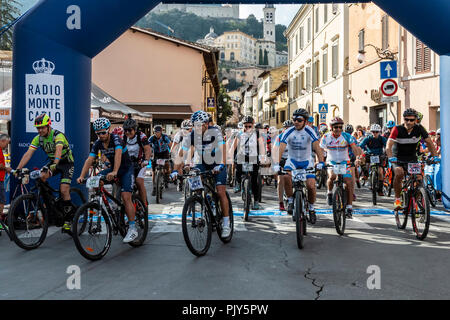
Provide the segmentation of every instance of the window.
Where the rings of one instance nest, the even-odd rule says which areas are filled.
[[[308,66],[306,68],[306,90],[309,91],[311,90],[311,66],[309,63]]]
[[[338,4],[332,4],[332,12],[333,14],[337,14],[338,8]]]
[[[416,73],[421,73],[430,72],[431,70],[431,51],[429,47],[424,44],[424,43],[417,39],[416,40]]]
[[[324,4],[323,7],[324,5],[324,24],[326,24],[328,20],[328,4]]]
[[[300,86],[299,90],[301,96],[302,94],[302,92],[301,91],[305,89],[305,73],[302,69],[302,71],[300,71],[300,77],[299,75],[300,81]]]
[[[365,39],[365,30],[363,29],[361,30],[360,31],[358,35],[359,41],[359,51],[364,51]]]
[[[304,27],[302,27],[304,26],[300,27],[300,49],[301,51],[304,47]]]
[[[323,83],[326,83],[328,80],[328,49],[325,49],[323,53],[323,73],[322,75]]]
[[[296,78],[298,77],[294,78],[293,83],[293,97],[294,99],[298,97],[298,78]]]
[[[224,60],[225,58],[225,53],[223,52],[221,52],[221,60]]]
[[[307,26],[307,30],[308,44],[311,40],[311,18],[308,18]]]
[[[319,69],[320,65],[319,64],[319,60],[318,60],[314,62],[313,67],[313,72],[312,76],[313,88],[317,88],[319,85]]]
[[[383,50],[387,49],[389,45],[389,41],[388,37],[389,33],[388,27],[389,17],[386,15],[384,15],[382,19],[382,48]]]
[[[264,92],[267,93],[268,91],[268,82],[265,82],[264,85]]]
[[[297,55],[298,51],[298,35],[296,35],[295,38],[296,42],[295,49],[295,55]]]
[[[332,47],[332,77],[336,78],[338,75],[339,70],[338,61],[339,54],[338,51],[338,42],[336,42]]]
[[[321,7],[317,7],[315,11],[315,32],[317,33],[319,29],[319,8]]]
[[[230,59],[232,62],[235,58],[235,56],[234,52],[231,52],[230,55]]]

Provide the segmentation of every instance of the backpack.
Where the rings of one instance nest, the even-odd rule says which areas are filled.
[[[142,143],[141,136],[141,131],[136,131],[136,139],[139,146],[139,153],[138,158],[141,158],[144,151],[144,147]],[[127,144],[128,138],[125,134],[124,136],[124,141],[126,146]]]

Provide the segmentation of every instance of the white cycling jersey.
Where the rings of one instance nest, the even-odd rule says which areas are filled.
[[[288,129],[284,132],[282,137],[280,141],[288,146],[288,159],[297,162],[301,162],[310,161],[312,157],[312,143],[318,141],[318,137],[312,128],[306,126],[301,130],[296,130],[294,126]]]
[[[319,146],[327,151],[327,162],[330,163],[331,161],[336,162],[350,161],[349,148],[356,143],[355,139],[349,133],[343,132],[340,136],[336,138],[331,132],[325,134],[322,138]]]

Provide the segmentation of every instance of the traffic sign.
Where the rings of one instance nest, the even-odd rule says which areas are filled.
[[[398,96],[389,96],[385,97],[382,97],[380,101],[383,103],[387,103],[398,102],[399,100]]]
[[[208,97],[207,100],[207,107],[210,108],[215,107],[215,98],[213,97]]]
[[[326,113],[324,114],[328,113],[328,104],[319,104],[319,113]]]
[[[381,86],[381,92],[386,96],[392,96],[397,92],[398,88],[398,86],[395,80],[389,79],[388,79],[384,81]]]
[[[393,61],[386,61],[380,62],[380,79],[384,79],[395,78],[397,77],[397,61],[395,60]]]
[[[325,113],[320,113],[320,120],[321,122],[325,122],[326,120],[326,118],[327,114]]]

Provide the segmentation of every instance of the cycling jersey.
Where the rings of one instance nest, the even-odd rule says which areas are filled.
[[[306,161],[310,162],[312,157],[312,143],[319,140],[313,129],[307,126],[306,126],[301,130],[297,130],[293,127],[289,128],[284,132],[280,143],[283,143],[289,146],[288,151],[288,158],[297,162],[302,162]]]
[[[155,135],[154,135],[150,137],[148,141],[150,145],[155,153],[163,153],[167,151],[169,151],[169,145],[171,141],[169,137],[167,135],[163,134],[162,134],[159,140]]]
[[[377,155],[382,155],[384,150],[386,146],[387,139],[384,137],[380,135],[377,139],[373,137],[374,136],[364,138],[362,142],[359,145],[363,150],[370,154]]]
[[[193,129],[186,139],[183,139],[182,148],[186,151],[190,150],[190,146],[194,146],[194,163],[197,164],[202,163],[208,165],[214,165],[223,163],[219,147],[225,143],[222,136],[221,130],[213,126],[209,126],[205,133],[197,133]]]
[[[56,147],[58,144],[63,146],[61,157],[61,161],[73,163],[74,161],[73,157],[68,141],[63,133],[55,129],[51,129],[49,133],[46,137],[42,137],[38,135],[33,139],[30,145],[29,149],[36,150],[41,147],[47,155],[50,160],[53,161],[55,157]]]
[[[412,162],[417,161],[417,152],[416,154],[418,143],[423,139],[428,139],[428,133],[422,125],[417,125],[417,123],[409,134],[407,130],[403,125],[399,125],[393,128],[389,139],[396,142],[393,147],[393,156],[397,158],[400,162]]]
[[[337,139],[331,132],[324,135],[320,143],[320,147],[327,150],[327,162],[330,163],[331,161],[339,163],[345,161],[350,161],[349,148],[356,143],[355,139],[349,133],[343,132]]]
[[[118,172],[128,171],[128,169],[132,167],[132,163],[128,153],[128,151],[124,141],[117,135],[110,133],[110,140],[107,148],[105,148],[103,143],[99,138],[93,145],[89,156],[96,157],[99,151],[106,157],[111,164],[112,168],[114,168],[114,164],[115,152],[118,148],[122,150],[121,164]]]
[[[257,164],[258,162],[259,148],[258,138],[259,139],[259,131],[252,131],[251,133],[247,132],[239,133],[236,138],[238,140],[237,153],[237,157],[238,163],[244,163],[244,162],[248,163]]]
[[[125,136],[124,143],[125,141],[127,149],[131,160],[134,162],[138,163],[142,161],[145,155],[144,154],[144,149],[143,151],[144,146],[149,145],[148,139],[147,138],[145,134],[141,132],[137,132],[134,137],[135,138],[129,139]],[[139,134],[139,141],[137,138]]]

